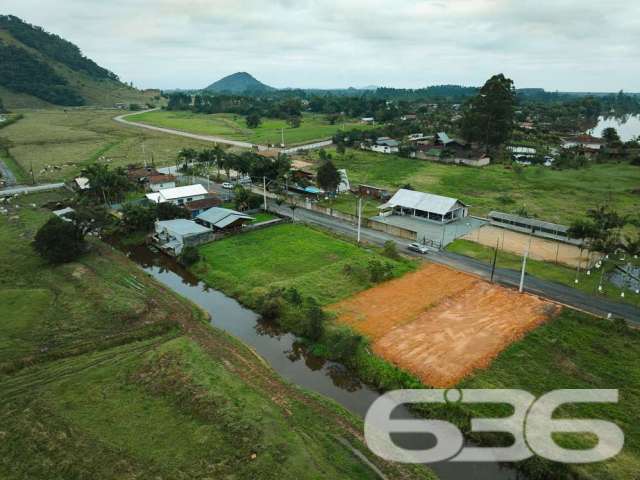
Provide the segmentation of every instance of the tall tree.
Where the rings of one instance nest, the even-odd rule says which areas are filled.
[[[326,160],[318,169],[317,174],[317,182],[325,191],[333,193],[337,190],[337,188],[341,181],[341,176],[334,164],[330,160]]]
[[[1,97],[0,100],[0,113],[6,113],[7,110],[4,107],[3,102]]]
[[[248,128],[254,129],[258,127],[260,125],[261,121],[260,115],[257,113],[253,112],[248,115],[247,116],[245,120]]]
[[[605,128],[602,132],[602,137],[608,146],[610,146],[614,144],[620,143],[620,138],[616,129],[612,127],[607,127],[609,128]]]
[[[462,125],[463,134],[468,141],[479,142],[489,148],[496,147],[508,140],[512,132],[514,117],[514,108],[516,99],[513,81],[502,74],[492,76],[474,97],[466,104],[463,112]]]

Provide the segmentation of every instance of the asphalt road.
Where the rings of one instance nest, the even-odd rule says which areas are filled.
[[[640,326],[640,309],[631,305],[613,301],[602,297],[593,296],[573,288],[527,275],[525,279],[525,291],[551,300],[598,316],[605,317],[610,314],[615,318],[623,318],[633,325]],[[491,266],[471,258],[447,252],[435,251],[426,255],[427,259],[480,277],[488,280],[490,276]],[[337,233],[356,238],[357,234],[357,227],[347,222],[299,207],[295,211],[295,220],[321,226]],[[374,230],[363,228],[361,232],[361,239],[369,243],[380,245],[389,240],[394,241],[402,252],[419,257],[421,256],[405,249],[408,241]],[[494,277],[494,281],[508,287],[519,287],[520,273],[512,270],[497,268]],[[275,202],[270,201],[269,208],[283,215],[292,216],[292,210],[286,205],[278,206]]]
[[[124,114],[115,117],[114,120],[119,123],[126,125],[160,132],[194,139],[204,141],[230,145],[245,148],[253,148],[254,144],[246,142],[230,140],[222,137],[196,134],[168,128],[154,126],[136,122],[133,122],[125,119],[127,116],[156,110],[158,109],[152,109],[143,111]]]
[[[64,183],[51,183],[49,184],[45,184],[33,186],[15,186],[11,188],[0,189],[0,197],[16,195],[17,194],[33,193],[35,192],[53,190],[59,189],[64,187]]]

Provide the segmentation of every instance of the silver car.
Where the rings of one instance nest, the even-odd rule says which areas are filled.
[[[407,246],[408,250],[409,250],[422,254],[426,254],[430,251],[428,249],[425,245],[418,243],[412,243]]]

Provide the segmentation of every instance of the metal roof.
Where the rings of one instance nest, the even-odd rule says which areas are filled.
[[[445,145],[453,141],[447,134],[446,132],[438,132],[437,135],[438,140]]]
[[[181,198],[203,195],[207,195],[208,193],[206,189],[202,185],[198,184],[191,185],[178,187],[165,189],[161,189],[159,192],[161,197],[161,201],[173,200]]]
[[[217,207],[213,207],[197,215],[197,219],[208,222],[218,228],[223,228],[239,219],[244,219],[253,220],[253,217],[243,213],[229,209]]]
[[[386,208],[392,208],[397,206],[412,209],[435,213],[443,215],[455,209],[458,205],[463,206],[467,206],[458,199],[433,194],[403,189],[399,189],[388,202],[377,208],[381,209]]]
[[[165,229],[172,234],[176,234],[181,236],[185,236],[210,232],[211,230],[191,220],[183,219],[173,219],[175,220],[157,221],[155,227],[159,226]]]
[[[538,229],[542,228],[560,233],[566,234],[569,228],[567,226],[544,221],[533,218],[523,217],[517,215],[496,211],[492,211],[488,214],[490,219],[501,220],[505,220],[530,226]]]

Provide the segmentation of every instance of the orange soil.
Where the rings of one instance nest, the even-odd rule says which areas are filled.
[[[351,326],[371,338],[375,353],[417,376],[427,384],[439,387],[453,386],[477,368],[486,368],[496,356],[510,344],[546,320],[560,309],[555,305],[538,298],[501,287],[439,265],[428,264],[418,271],[400,279],[385,283],[363,292],[332,307],[338,314],[338,320]]]

